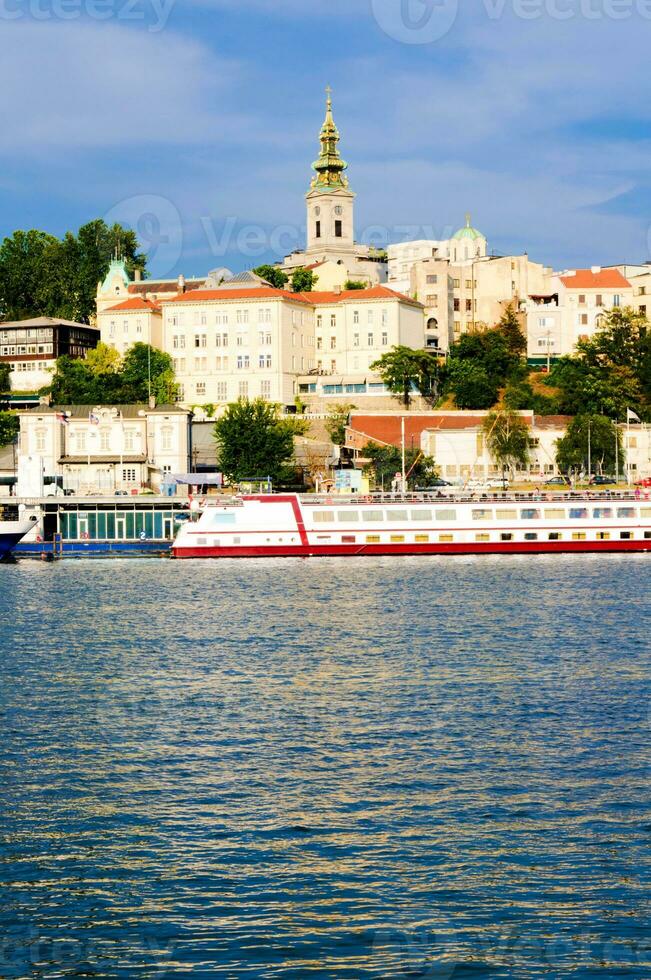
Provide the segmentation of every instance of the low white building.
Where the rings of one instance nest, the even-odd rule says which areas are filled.
[[[175,405],[164,405],[152,408],[145,405],[123,405],[119,406],[81,406],[37,407],[19,412],[20,433],[17,457],[18,477],[17,495],[22,496],[41,496],[45,484],[56,482],[66,490],[85,493],[124,491],[131,492],[143,488],[159,489],[166,474],[187,473],[190,469],[190,412]]]

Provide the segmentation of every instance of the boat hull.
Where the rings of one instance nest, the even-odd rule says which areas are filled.
[[[242,546],[213,548],[209,546],[187,547],[173,547],[173,556],[179,559],[223,558],[336,557],[446,555],[534,554],[611,553],[647,553],[651,551],[651,541],[632,540],[592,541],[580,541],[496,542],[483,544],[477,543],[386,544],[374,545],[365,544],[349,545]]]
[[[32,519],[28,521],[0,521],[0,560],[6,558],[10,555],[17,545],[33,528],[35,523]]]

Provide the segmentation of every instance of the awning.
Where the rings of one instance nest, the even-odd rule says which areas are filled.
[[[220,473],[200,473],[178,474],[172,474],[170,478],[180,484],[200,486],[216,486],[221,487],[223,483],[223,475]]]

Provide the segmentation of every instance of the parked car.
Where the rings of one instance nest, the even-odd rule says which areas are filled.
[[[651,488],[651,477],[647,477],[639,480],[635,482],[635,487]]]
[[[545,486],[559,486],[563,487],[570,486],[570,481],[566,477],[558,475],[560,476],[555,476],[545,481]]]
[[[450,482],[439,478],[431,480],[428,486],[416,486],[416,492],[448,495],[457,492],[459,488]]]
[[[593,485],[598,486],[614,485],[618,482],[615,476],[609,475],[595,475],[591,481]]]

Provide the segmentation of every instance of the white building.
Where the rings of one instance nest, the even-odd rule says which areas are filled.
[[[526,316],[528,347],[527,351],[530,362],[542,364],[551,359],[571,354],[580,340],[591,338],[597,330],[604,313],[612,309],[632,306],[634,301],[634,291],[631,284],[618,269],[606,269],[596,266],[589,269],[580,269],[550,276],[545,291],[531,296],[520,306]]]
[[[44,482],[59,481],[65,489],[84,493],[124,491],[131,492],[146,487],[158,490],[166,473],[187,473],[190,469],[189,412],[177,406],[124,405],[120,406],[87,406],[37,407],[19,412],[20,430],[18,453],[18,496],[40,496]]]
[[[471,214],[466,214],[466,224],[449,239],[437,240],[416,240],[388,245],[388,284],[396,290],[412,295],[413,270],[425,259],[440,259],[459,266],[475,261],[487,255],[488,244],[484,235],[471,225]]]
[[[136,342],[149,344],[160,349],[162,345],[162,316],[160,306],[154,301],[137,296],[133,296],[105,309],[97,314],[97,324],[102,342],[117,350],[122,357]]]

